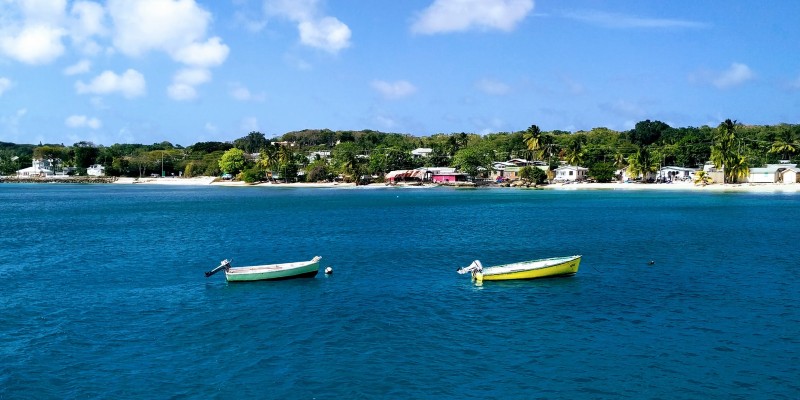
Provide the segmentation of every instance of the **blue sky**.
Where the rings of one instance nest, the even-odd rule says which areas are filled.
[[[343,130],[369,129],[422,136],[455,132],[486,133],[520,131],[535,123],[545,130],[586,130],[599,126],[624,131],[644,119],[659,120],[678,127],[712,125],[730,117],[746,124],[800,123],[800,1],[572,0],[117,0],[95,1],[39,0],[0,0],[0,142],[72,144],[84,140],[98,144],[170,142],[186,146],[202,141],[230,141],[257,130],[269,138],[310,127]]]

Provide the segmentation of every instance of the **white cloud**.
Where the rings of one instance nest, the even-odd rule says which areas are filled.
[[[350,46],[350,41],[352,34],[348,26],[335,17],[322,15],[317,0],[264,0],[264,10],[268,15],[282,17],[297,23],[301,44],[320,49],[335,54]]]
[[[72,5],[71,14],[74,18],[71,31],[73,37],[82,39],[90,37],[94,35],[103,35],[107,33],[104,25],[105,11],[102,5],[94,2],[86,1],[77,1]]]
[[[20,62],[33,65],[48,64],[63,54],[65,50],[61,40],[66,35],[66,31],[63,27],[65,16],[66,0],[33,0],[11,1],[0,1],[0,53]]]
[[[184,69],[176,73],[173,79],[173,84],[169,86],[167,90],[170,98],[179,101],[191,100],[197,97],[195,86],[205,83],[211,80],[211,75],[209,71],[204,69]]]
[[[753,79],[755,75],[747,65],[733,62],[730,68],[720,73],[712,82],[713,85],[720,89],[724,89],[739,85]]]
[[[706,28],[707,24],[688,20],[653,18],[649,18],[590,10],[566,12],[563,17],[580,21],[607,28],[623,29],[632,28],[654,28],[658,29],[677,28],[690,28],[694,29],[701,28]]]
[[[78,94],[84,94],[88,93],[95,94],[110,94],[116,92],[120,93],[127,98],[134,98],[145,94],[146,86],[144,76],[139,72],[132,69],[127,69],[122,75],[118,75],[111,71],[105,71],[95,78],[88,84],[78,81],[75,85]]]
[[[173,55],[174,59],[188,65],[200,67],[211,67],[221,65],[226,59],[229,53],[229,47],[221,43],[220,37],[214,37],[203,43],[192,43],[176,51]]]
[[[12,83],[9,79],[4,77],[0,77],[0,96],[11,87]]]
[[[266,96],[263,92],[256,94],[252,93],[249,89],[239,84],[233,84],[229,94],[235,99],[241,101],[265,101]]]
[[[64,47],[60,40],[66,33],[60,28],[42,24],[37,24],[24,27],[15,35],[5,35],[0,38],[0,50],[11,58],[24,63],[34,65],[46,64],[56,59],[64,53]]]
[[[109,13],[115,24],[113,43],[124,54],[131,56],[139,56],[149,51],[165,51],[176,61],[195,67],[209,67],[221,65],[228,57],[229,49],[218,36],[205,40],[207,28],[212,18],[211,13],[202,8],[193,0],[139,0],[135,1],[119,0],[109,0],[108,5]]]
[[[336,53],[345,48],[349,47],[351,34],[349,27],[334,17],[325,17],[318,20],[303,21],[298,26],[302,43],[312,47],[318,48],[332,53]]]
[[[174,100],[179,101],[183,101],[195,99],[197,97],[197,93],[196,89],[192,86],[184,83],[174,83],[167,88],[168,96]]]
[[[62,20],[67,1],[65,0],[23,0],[18,2],[20,10],[27,21],[50,24],[57,24]]]
[[[68,117],[65,121],[65,126],[72,128],[84,128],[99,129],[102,125],[101,121],[96,118],[92,118],[82,115],[73,115]]]
[[[204,69],[184,69],[175,74],[172,80],[176,82],[188,84],[194,86],[208,82],[211,78],[211,75],[209,71]]]
[[[480,79],[475,85],[479,90],[487,94],[492,95],[504,95],[509,93],[510,89],[509,85],[499,81],[491,79]]]
[[[422,34],[432,34],[467,31],[473,29],[511,31],[534,9],[534,0],[436,0],[432,4],[418,15],[411,27],[412,32]]]
[[[171,54],[191,44],[201,40],[205,37],[207,27],[211,19],[211,14],[197,5],[194,0],[139,0],[135,1],[121,0],[109,0],[107,4],[108,11],[114,23],[113,44],[124,54],[131,56],[139,56],[151,50],[160,50]]]
[[[78,1],[73,4],[71,11],[72,20],[70,26],[70,34],[75,45],[81,49],[86,54],[94,55],[101,51],[101,46],[92,38],[95,36],[104,36],[108,33],[105,24],[105,20],[106,14],[103,6],[97,3],[88,1]]]
[[[376,80],[371,83],[372,87],[387,99],[397,99],[409,96],[416,92],[418,90],[414,85],[407,81],[402,80],[394,82]]]
[[[91,67],[91,62],[84,59],[75,64],[68,67],[63,70],[63,73],[68,76],[82,74],[90,71]]]
[[[204,128],[207,132],[212,133],[217,133],[218,131],[218,127],[215,125],[209,122],[206,122],[205,126],[204,124]]]

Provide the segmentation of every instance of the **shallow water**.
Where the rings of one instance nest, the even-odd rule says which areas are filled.
[[[308,189],[46,185],[0,185],[0,344],[0,398],[435,398],[800,398],[800,320],[797,240],[800,200],[797,194],[418,189]],[[478,258],[486,265],[582,253],[581,271],[572,278],[488,283],[478,287],[454,270]],[[305,260],[322,255],[322,266],[333,266],[334,275],[292,281],[225,284],[223,276],[202,276],[226,257],[238,265]]]

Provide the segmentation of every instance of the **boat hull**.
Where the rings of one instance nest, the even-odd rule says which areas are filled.
[[[319,260],[316,256],[314,260],[303,262],[244,267],[235,267],[231,268],[225,272],[227,282],[242,282],[272,280],[281,280],[299,278],[312,278],[317,275],[319,267]]]
[[[573,275],[578,272],[581,256],[572,256],[570,257],[564,257],[523,262],[505,265],[486,268],[474,277],[478,280],[488,281],[511,280],[522,280]]]

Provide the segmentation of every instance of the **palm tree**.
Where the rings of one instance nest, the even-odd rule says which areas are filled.
[[[730,178],[730,182],[736,183],[739,180],[737,179],[746,177],[749,173],[749,169],[747,161],[745,155],[735,155],[729,162],[728,167],[725,172]]]
[[[284,173],[284,180],[287,184],[289,181],[288,172],[295,160],[294,153],[288,146],[281,146],[278,151],[277,158],[279,164]]]
[[[711,147],[711,160],[714,164],[716,168],[723,168],[723,183],[731,182],[735,181],[734,175],[732,174],[731,167],[743,160],[739,160],[739,155],[735,146],[737,138],[736,135],[736,121],[732,121],[727,119],[719,125],[713,136],[713,143]],[[742,171],[736,171],[738,174]]]
[[[658,171],[659,167],[659,163],[657,159],[652,158],[650,151],[644,146],[637,146],[638,148],[628,159],[628,173],[635,178],[642,174],[643,181],[645,181],[649,173]]]
[[[573,165],[579,165],[583,160],[584,153],[583,150],[583,141],[582,137],[575,136],[571,137],[566,149],[564,149],[564,159],[568,164]]]
[[[541,142],[542,134],[540,128],[536,125],[531,125],[523,134],[523,140],[526,145],[527,149],[533,153],[534,155],[538,153],[541,148]]]
[[[697,184],[704,186],[713,182],[713,179],[704,171],[699,171],[695,173],[694,184],[699,185]]]
[[[777,154],[781,154],[783,159],[789,159],[789,156],[797,151],[797,143],[794,143],[794,139],[791,131],[785,128],[783,128],[778,134],[769,151],[769,153]]]
[[[266,175],[269,180],[273,179],[272,178],[272,171],[276,166],[278,162],[278,150],[273,144],[269,144],[261,149],[259,159],[257,165],[261,168],[266,171]]]

